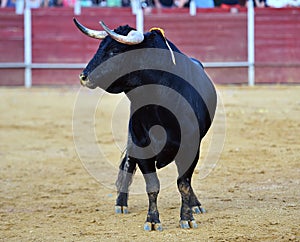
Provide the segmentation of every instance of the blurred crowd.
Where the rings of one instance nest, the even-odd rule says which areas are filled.
[[[288,7],[300,7],[300,0],[141,0],[142,7],[147,10],[155,8],[178,8],[189,7],[191,1],[193,1],[197,8],[211,8],[218,7],[226,9],[238,8],[243,7],[247,7],[249,1],[253,1],[254,7],[262,8],[267,7],[279,8]],[[105,7],[131,7],[131,0],[83,0],[79,0],[81,6],[86,7],[96,6]],[[30,4],[28,5],[32,8],[47,7],[74,7],[76,0],[26,0],[26,4]],[[2,8],[7,7],[15,7],[16,2],[17,0],[0,0]],[[139,1],[137,0],[132,0],[133,1]]]

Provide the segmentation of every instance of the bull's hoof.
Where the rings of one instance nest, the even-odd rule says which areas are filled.
[[[180,223],[180,228],[185,229],[193,228],[192,229],[198,228],[198,225],[195,220],[188,221],[186,220],[181,220]]]
[[[197,214],[206,213],[206,210],[203,208],[199,206],[196,206],[192,207],[192,209],[193,213]]]
[[[191,228],[189,226],[189,225],[188,221],[185,221],[181,220],[180,223],[180,228],[185,229]]]
[[[189,224],[190,228],[194,228],[192,229],[198,228],[198,225],[195,220],[191,220],[193,221],[189,221]]]
[[[118,214],[128,214],[128,207],[126,206],[115,206],[115,213]]]
[[[144,225],[144,230],[147,231],[151,231],[152,229],[152,223],[148,222],[147,221]]]
[[[163,230],[162,225],[161,223],[156,223],[158,224],[154,224],[154,226],[153,226],[155,231],[162,231]]]
[[[161,223],[156,223],[146,222],[144,225],[144,230],[146,231],[150,231],[154,230],[157,231],[161,231],[163,230],[162,227]]]

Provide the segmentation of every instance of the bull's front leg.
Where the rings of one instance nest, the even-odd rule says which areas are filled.
[[[155,168],[155,162],[148,161],[148,162],[141,165],[139,162],[139,166],[143,174],[146,184],[146,189],[148,197],[149,203],[148,211],[146,221],[144,225],[144,230],[147,231],[155,230],[158,231],[162,231],[162,226],[159,218],[159,214],[157,206],[157,199],[159,192],[160,188],[160,184]]]
[[[129,187],[132,182],[132,180],[134,173],[136,169],[136,163],[134,159],[130,159],[127,154],[123,159],[120,165],[119,170],[118,178],[116,182],[116,185],[118,193],[117,200],[116,198],[115,212],[119,214],[122,213],[127,214],[128,212],[128,199]]]
[[[144,228],[145,231],[152,231],[150,230],[162,231],[162,226],[159,218],[159,214],[157,206],[157,199],[159,192],[159,181],[156,173],[150,173],[152,174],[148,174],[144,175],[146,183],[146,188],[148,196],[149,203],[148,212]]]

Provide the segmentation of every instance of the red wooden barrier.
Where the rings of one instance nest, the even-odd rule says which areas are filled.
[[[0,62],[24,62],[24,51],[23,16],[16,15],[14,9],[0,9]],[[24,69],[0,69],[0,85],[24,85]]]
[[[255,40],[256,82],[261,83],[281,83],[279,82],[291,83],[300,82],[300,9],[291,9],[288,8],[284,9],[257,9],[260,11],[256,11],[255,24],[255,33],[256,37]]]
[[[33,63],[87,63],[92,57],[98,48],[100,41],[95,39],[90,38],[82,34],[75,26],[72,19],[74,15],[72,8],[63,8],[53,9],[37,9],[32,11],[33,53]],[[112,28],[127,24],[134,25],[136,17],[131,14],[131,9],[127,8],[83,8],[81,16],[76,17],[89,28],[102,30],[99,21],[102,20]],[[78,84],[78,77],[81,70],[64,70],[34,69],[32,72],[32,81],[33,85],[50,84]]]
[[[192,18],[189,14],[188,9],[180,10],[178,14],[170,11],[145,16],[145,30],[149,30],[152,26],[161,27],[165,30],[166,35],[182,52],[203,62],[224,62],[247,61],[247,16],[245,11],[237,14],[231,14],[226,11],[212,11],[208,12],[198,11],[197,15]],[[224,69],[216,68],[207,68],[206,70],[213,80],[217,83],[247,83],[247,68]]]
[[[247,22],[246,9],[241,9],[239,13],[234,14],[217,8],[208,10],[198,10],[197,16],[191,17],[186,9],[154,11],[151,15],[145,15],[145,32],[154,26],[165,29],[166,35],[183,52],[204,62],[241,61],[247,61]],[[256,9],[255,22],[255,39],[256,83],[263,83],[293,83],[300,82],[300,44],[298,40],[300,36],[300,9]],[[32,9],[32,57],[33,63],[87,63],[96,51],[100,42],[85,36],[79,32],[73,23],[73,9],[67,8],[50,8],[46,9]],[[23,62],[24,49],[23,44],[23,16],[16,16],[13,9],[0,9],[0,62]],[[131,8],[82,8],[82,14],[77,18],[89,28],[100,29],[99,20],[104,20],[112,28],[126,24],[135,26],[135,17],[131,13]],[[62,69],[32,69],[33,85],[78,84],[78,75],[81,70]],[[216,83],[247,83],[247,68],[206,68],[209,74]],[[22,85],[24,81],[24,69],[0,69],[0,85]]]

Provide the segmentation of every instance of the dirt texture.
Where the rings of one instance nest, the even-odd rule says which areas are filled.
[[[180,198],[176,185],[176,175],[171,172],[164,173],[163,177],[171,179],[160,191],[158,204],[163,231],[143,232],[143,227],[148,207],[148,200],[146,194],[137,189],[129,198],[129,215],[114,214],[116,192],[113,188],[116,178],[114,174],[120,159],[120,149],[115,146],[116,139],[111,134],[112,128],[110,114],[121,98],[117,95],[104,95],[100,111],[96,110],[96,115],[101,121],[95,123],[95,132],[99,138],[96,143],[104,148],[107,159],[115,162],[114,169],[106,169],[107,161],[93,157],[102,172],[96,180],[86,169],[86,163],[80,156],[73,140],[72,119],[79,87],[47,88],[0,88],[0,95],[0,185],[0,241],[248,241],[300,241],[300,140],[300,86],[260,86],[254,87],[228,86],[217,86],[223,101],[226,116],[224,145],[212,171],[205,178],[201,177],[200,164],[196,169],[193,179],[193,187],[207,213],[194,216],[199,226],[195,229],[179,229]],[[122,143],[126,137],[126,129],[128,117],[127,108],[117,112],[116,127],[119,121],[118,142]],[[92,91],[84,91],[87,104],[94,93],[101,91],[97,89]],[[144,186],[140,174],[136,174],[138,178],[132,182]],[[110,178],[102,183],[102,176]],[[208,149],[204,141],[203,150]],[[84,121],[81,127],[85,129]],[[88,150],[90,144],[85,144]]]

